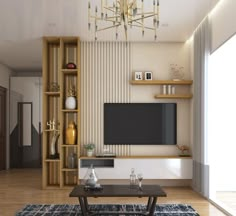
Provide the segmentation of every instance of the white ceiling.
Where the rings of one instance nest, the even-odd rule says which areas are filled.
[[[94,40],[94,36],[93,32],[88,31],[88,15],[87,11],[88,5],[88,0],[0,0],[0,63],[4,64],[16,71],[41,71],[42,57],[42,47],[41,36],[78,36],[83,40]],[[206,15],[219,0],[160,0],[160,27],[157,32],[157,42],[184,42],[190,37],[197,26]],[[140,29],[131,28],[133,29],[128,31],[128,41],[154,42],[154,35],[152,31],[145,31],[145,35],[143,38]],[[115,40],[115,35],[114,30],[109,30],[98,33],[98,40],[110,41]],[[146,10],[152,9],[153,0],[144,0]],[[119,40],[125,40],[122,27],[119,31]],[[96,4],[100,5],[100,0],[90,0],[92,7]]]

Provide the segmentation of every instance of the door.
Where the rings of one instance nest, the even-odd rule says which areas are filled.
[[[5,170],[6,168],[6,89],[2,87],[0,87],[0,170]]]

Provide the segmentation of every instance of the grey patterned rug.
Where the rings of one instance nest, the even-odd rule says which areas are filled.
[[[16,214],[16,216],[78,216],[82,215],[80,209],[80,205],[42,205],[33,204],[29,205],[26,205],[21,211]],[[200,216],[190,205],[184,204],[157,204],[154,215],[159,216]],[[103,205],[90,205],[89,207],[91,211],[97,211],[95,212],[104,211],[108,211],[119,212],[115,215],[123,216],[125,212],[130,211],[140,212],[145,211],[146,205],[141,205],[131,204],[127,205],[109,204]],[[105,215],[103,214],[95,214],[98,215]],[[107,216],[112,214],[106,214]]]

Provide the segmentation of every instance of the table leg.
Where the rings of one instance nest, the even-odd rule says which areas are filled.
[[[157,200],[157,197],[153,197],[152,204],[151,202],[151,207],[149,212],[149,216],[153,216],[154,214],[155,209]]]
[[[82,215],[85,216],[87,215],[86,205],[84,199],[84,197],[78,197],[81,209]]]
[[[147,208],[147,212],[149,212],[151,207],[151,204],[153,200],[153,197],[149,197],[148,199]]]
[[[88,204],[87,197],[83,197],[84,201],[84,205],[87,212],[89,211]]]

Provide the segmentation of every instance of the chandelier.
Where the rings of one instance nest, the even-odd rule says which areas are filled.
[[[144,0],[136,1],[138,0],[101,0],[99,8],[97,4],[92,11],[90,0],[88,3],[88,27],[89,31],[92,28],[91,21],[94,22],[95,41],[97,38],[98,32],[110,29],[115,29],[115,36],[118,40],[118,32],[120,25],[124,29],[125,37],[127,42],[128,32],[128,28],[139,28],[143,37],[146,29],[154,32],[154,39],[157,40],[157,29],[159,26],[159,0],[148,0],[152,2],[152,6],[150,11],[144,11]],[[151,18],[153,19],[151,26],[147,26],[146,22],[144,21]],[[94,14],[91,12],[94,11]]]

